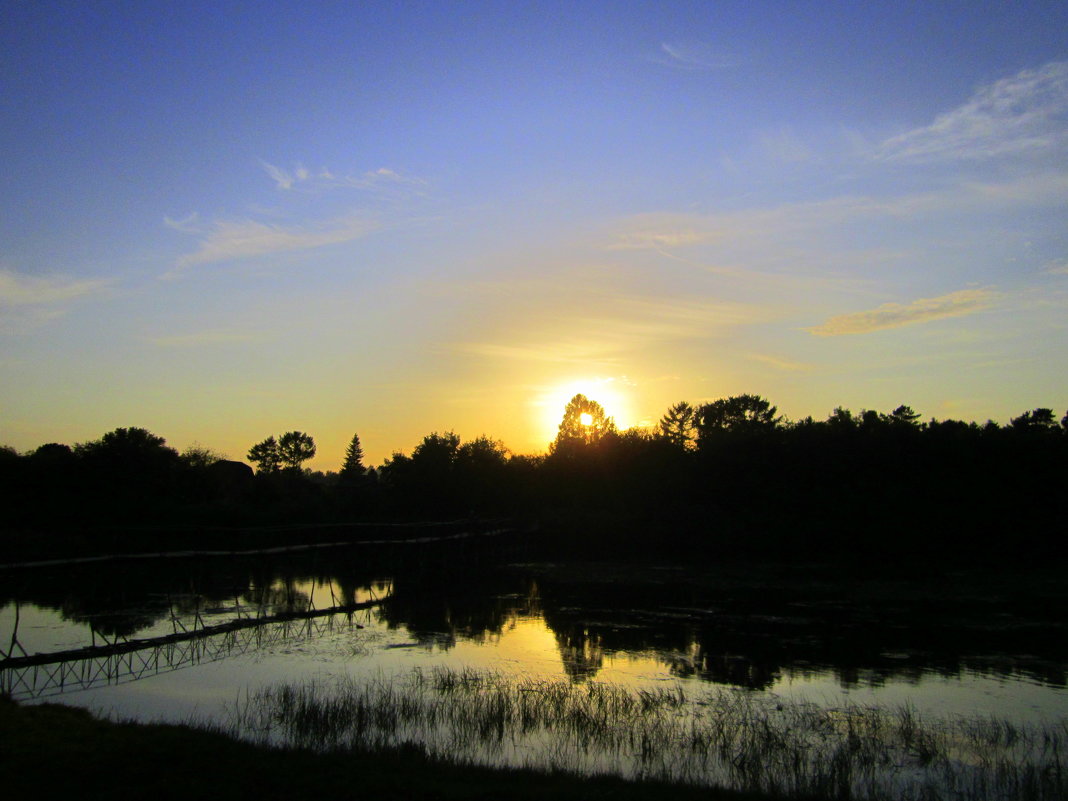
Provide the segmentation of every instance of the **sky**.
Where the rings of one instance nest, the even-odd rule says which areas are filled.
[[[144,426],[180,450],[195,443],[240,460],[254,442],[291,430],[308,432],[319,446],[313,469],[337,469],[355,432],[371,465],[412,448],[433,431],[499,438],[515,453],[544,453],[570,397],[580,391],[600,402],[621,428],[653,425],[670,405],[754,393],[769,399],[789,419],[910,404],[923,418],[1006,421],[1034,407],[1068,410],[1068,7],[1064,2],[398,2],[0,2],[0,145],[5,181],[0,197],[0,442],[25,452],[47,442],[88,442],[117,427]]]

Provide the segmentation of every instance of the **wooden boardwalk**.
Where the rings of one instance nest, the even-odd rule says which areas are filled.
[[[197,628],[151,638],[126,640],[102,645],[93,645],[75,649],[0,659],[0,671],[25,667],[45,665],[105,656],[112,656],[186,641],[209,637],[225,633],[283,622],[301,620],[364,610],[380,605],[389,599],[381,599],[325,609],[288,613],[256,618],[239,618],[225,623]]]
[[[203,625],[193,629],[156,637],[130,640],[69,650],[22,656],[0,660],[0,691],[18,700],[35,699],[99,686],[120,684],[194,665],[211,662],[291,641],[297,638],[316,638],[338,630],[363,629],[352,613],[369,610],[389,599],[385,599],[323,609],[239,619],[216,625]]]

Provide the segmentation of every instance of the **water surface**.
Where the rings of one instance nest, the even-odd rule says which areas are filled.
[[[922,715],[995,716],[1021,722],[1068,718],[1068,640],[1058,615],[1061,587],[1056,575],[986,576],[965,573],[916,578],[848,576],[820,566],[634,565],[605,561],[568,564],[547,561],[528,551],[402,553],[354,548],[297,556],[124,563],[15,571],[5,574],[0,621],[0,648],[13,657],[142,640],[146,646],[134,652],[0,671],[4,689],[25,700],[52,699],[139,720],[223,719],[243,695],[280,682],[403,675],[415,668],[475,668],[577,683],[608,682],[634,687],[675,683],[695,689],[716,686],[836,707],[851,703],[914,706]],[[178,643],[160,642],[168,635],[232,622],[255,621],[250,627]]]

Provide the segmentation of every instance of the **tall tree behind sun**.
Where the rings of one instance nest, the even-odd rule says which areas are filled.
[[[570,446],[592,445],[598,442],[606,436],[617,432],[613,418],[608,416],[600,404],[582,394],[576,394],[566,405],[556,438],[550,446],[550,452],[555,453]]]

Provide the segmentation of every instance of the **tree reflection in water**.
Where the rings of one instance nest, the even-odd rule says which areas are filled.
[[[281,614],[346,605],[388,593],[389,601],[373,613],[388,630],[404,631],[431,650],[450,650],[460,641],[492,644],[520,620],[541,619],[551,633],[564,672],[575,683],[596,677],[614,657],[654,658],[673,676],[750,689],[768,689],[782,678],[833,675],[841,687],[876,687],[889,680],[919,681],[925,675],[958,676],[968,672],[1025,679],[1052,687],[1065,687],[1068,648],[1056,610],[1063,608],[1063,591],[1057,577],[1018,579],[964,574],[927,580],[885,580],[863,582],[809,567],[673,569],[597,564],[563,567],[547,563],[512,565],[467,551],[460,560],[438,555],[339,549],[331,553],[271,558],[143,562],[134,571],[122,563],[12,573],[4,583],[0,603],[15,601],[57,611],[64,620],[85,624],[106,638],[128,638],[176,616],[187,617],[225,609],[241,615]]]

